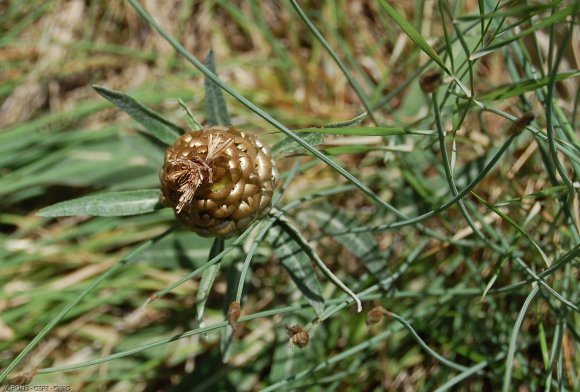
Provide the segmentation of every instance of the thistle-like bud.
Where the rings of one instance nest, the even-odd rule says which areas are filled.
[[[164,164],[160,175],[161,185],[164,202],[174,210],[176,218],[186,227],[202,236],[216,236],[226,238],[241,232],[257,219],[269,211],[273,194],[278,182],[278,173],[269,152],[257,138],[233,127],[214,126],[209,128],[184,134],[166,151]]]

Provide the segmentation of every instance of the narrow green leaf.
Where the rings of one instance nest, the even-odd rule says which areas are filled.
[[[406,135],[430,135],[434,134],[434,130],[413,130],[401,127],[357,127],[356,124],[362,122],[361,115],[356,118],[343,123],[331,124],[326,125],[320,128],[305,128],[292,130],[305,141],[313,146],[321,144],[327,139],[329,135],[343,135],[366,136],[383,136]],[[297,142],[285,137],[284,139],[275,144],[272,150],[275,154],[295,152],[299,150]]]
[[[196,318],[198,327],[201,328],[205,327],[203,317],[204,317],[205,305],[212,287],[221,267],[221,261],[212,265],[207,270],[203,271],[199,286],[196,295],[196,307],[197,311]],[[208,260],[211,260],[224,250],[224,240],[220,238],[216,238],[210,251]]]
[[[178,99],[178,103],[182,109],[186,112],[186,120],[191,129],[195,131],[201,130],[203,128],[197,120],[194,115],[190,109],[182,99]]]
[[[297,287],[310,303],[318,316],[324,310],[325,304],[320,285],[310,261],[310,258],[302,251],[300,246],[284,231],[278,226],[274,226],[269,231],[268,236],[276,255],[286,270]]]
[[[127,113],[136,121],[143,126],[143,131],[157,138],[164,143],[168,145],[172,145],[179,136],[184,130],[174,124],[157,113],[146,107],[131,97],[123,93],[107,89],[101,86],[93,85],[92,87],[102,96]]]
[[[323,148],[322,151],[327,155],[331,156],[335,155],[350,154],[357,154],[370,152],[375,151],[407,152],[411,149],[407,146],[394,146],[372,145],[346,145],[344,146],[331,146]]]
[[[295,131],[302,139],[312,146],[320,144],[325,140],[328,135],[334,132],[328,132],[328,129],[342,129],[347,128],[357,130],[356,126],[360,124],[367,117],[367,112],[364,112],[352,119],[343,122],[326,124],[321,128],[311,128],[296,130]],[[274,154],[285,152],[288,153],[298,150],[296,142],[287,137],[275,144],[272,150]],[[315,134],[308,134],[313,133]]]
[[[323,126],[323,128],[336,128],[355,127],[357,126],[365,120],[368,114],[367,112],[364,112],[359,115],[355,117],[354,118],[343,122],[335,123],[330,123]]]
[[[502,100],[521,95],[527,92],[533,91],[546,86],[550,83],[550,77],[546,77],[541,79],[520,81],[515,83],[500,87],[495,88],[488,92],[478,95],[478,100],[483,102],[487,101]],[[576,71],[563,72],[558,74],[555,79],[556,82],[580,76],[580,71],[576,70]]]
[[[502,391],[507,392],[514,386],[511,383],[512,373],[514,365],[516,351],[518,347],[517,345],[517,341],[520,330],[528,309],[532,302],[540,291],[540,286],[536,285],[528,295],[523,305],[513,326],[511,336],[510,336],[508,352],[505,363],[505,367]]]
[[[537,318],[538,326],[538,334],[544,367],[545,371],[549,369],[550,362],[549,347],[548,349],[547,336],[546,331],[544,327],[544,323],[540,314],[536,314]]]
[[[389,4],[384,0],[379,0],[380,5],[402,30],[408,35],[412,42],[413,42],[434,61],[446,72],[450,73],[445,64],[435,51],[426,41],[416,29],[400,14]]]
[[[37,215],[47,217],[73,216],[77,215],[102,216],[123,216],[147,213],[163,208],[163,205],[159,202],[160,192],[157,188],[148,190],[142,190],[100,193],[62,202],[42,209],[38,211]]]
[[[230,118],[222,90],[212,80],[205,76],[204,84],[205,88],[205,93],[206,113],[209,125],[231,125]],[[207,55],[205,62],[206,67],[214,74],[217,75],[213,51],[211,48]]]

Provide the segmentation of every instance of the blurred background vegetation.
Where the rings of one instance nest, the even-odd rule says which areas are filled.
[[[347,298],[321,274],[319,278],[329,314],[321,323],[279,261],[275,237],[261,243],[254,255],[241,314],[258,318],[238,323],[225,364],[218,331],[178,339],[141,351],[146,345],[195,329],[197,277],[144,307],[148,298],[207,262],[212,242],[180,229],[143,253],[72,309],[10,375],[34,375],[33,384],[70,385],[74,391],[257,390],[262,388],[312,390],[429,390],[459,387],[468,390],[575,390],[579,387],[578,274],[578,79],[580,63],[578,20],[571,35],[569,23],[578,11],[575,2],[414,1],[387,1],[443,58],[456,80],[441,71],[379,1],[300,1],[300,6],[344,64],[372,109],[362,126],[399,127],[416,133],[384,137],[364,134],[318,138],[316,147],[344,167],[401,214],[385,211],[326,165],[298,149],[277,156],[280,171],[289,182],[280,207],[318,191],[330,194],[302,201],[287,214],[331,270],[365,300],[362,314],[345,305]],[[207,124],[203,75],[185,60],[124,1],[0,1],[0,370],[5,368],[65,305],[139,244],[166,231],[175,222],[169,209],[131,217],[75,217],[48,219],[34,215],[41,207],[97,192],[157,188],[162,156],[153,141],[138,132],[139,125],[92,90],[93,83],[126,93],[187,129],[186,115],[176,100],[184,100],[201,124]],[[202,60],[213,47],[219,77],[292,130],[347,121],[365,112],[364,106],[338,65],[288,2],[247,0],[163,1],[142,0],[143,7],[192,54]],[[206,304],[205,325],[222,323],[227,292],[256,235],[250,237],[226,256]],[[270,147],[285,137],[233,98],[225,96],[234,126],[257,133]],[[475,179],[477,186],[458,203],[426,220],[396,228],[396,222],[436,210]],[[307,325],[311,343],[303,349],[290,346],[285,326]],[[536,120],[502,151],[514,119],[533,111]],[[437,69],[442,83],[434,96],[421,90],[420,77]],[[42,371],[116,354],[129,354],[69,371]],[[367,313],[378,305],[397,315],[367,326]],[[489,175],[480,177],[485,165],[500,150],[501,155]],[[453,362],[449,367],[434,352]],[[447,132],[443,145],[438,129]]]

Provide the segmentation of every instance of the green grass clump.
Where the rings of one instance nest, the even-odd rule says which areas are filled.
[[[74,390],[450,390],[579,390],[579,210],[578,75],[577,30],[579,2],[396,2],[392,1],[306,2],[211,1],[149,2],[146,10],[135,0],[124,2],[11,1],[0,5],[0,129],[0,254],[0,380],[6,384],[65,385]],[[274,153],[282,178],[271,213],[237,238],[226,241],[201,238],[177,225],[170,210],[159,203],[159,174],[165,149],[182,131],[214,124],[229,124],[260,135]],[[238,315],[232,303],[242,304]]]

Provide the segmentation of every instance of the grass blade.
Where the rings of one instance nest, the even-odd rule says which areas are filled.
[[[379,3],[387,13],[411,40],[415,44],[444,70],[446,73],[450,73],[445,64],[435,51],[426,41],[416,29],[397,11],[385,0],[379,0]]]
[[[504,375],[502,391],[507,392],[512,389],[511,383],[512,371],[514,364],[515,355],[517,347],[517,338],[525,316],[529,307],[536,296],[539,292],[539,287],[537,284],[529,294],[524,303],[513,326],[506,361],[506,367]]]

